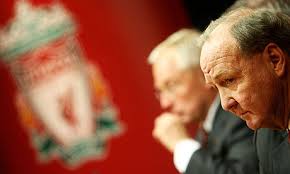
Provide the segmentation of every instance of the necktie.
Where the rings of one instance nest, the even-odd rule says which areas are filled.
[[[287,129],[288,137],[288,143],[290,143],[290,133],[289,129]]]

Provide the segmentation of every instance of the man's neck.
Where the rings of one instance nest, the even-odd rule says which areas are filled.
[[[282,90],[280,91],[283,91],[282,96],[281,94],[280,99],[283,103],[284,111],[284,113],[280,113],[283,118],[283,125],[281,126],[285,127],[283,128],[289,130],[290,128],[290,87],[289,82],[290,84],[290,75],[287,73],[285,77],[285,79],[280,79],[283,81],[282,84]]]

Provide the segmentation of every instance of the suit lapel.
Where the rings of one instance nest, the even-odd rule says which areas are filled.
[[[222,147],[223,144],[225,144],[224,142],[226,137],[228,134],[225,127],[226,115],[225,111],[222,109],[220,105],[219,105],[215,118],[212,130],[209,135],[208,138],[208,149],[214,154],[220,154],[223,148]]]
[[[285,133],[281,135],[284,140],[280,143],[282,144],[277,144],[276,149],[275,147],[271,153],[271,157],[273,157],[273,159],[272,160],[274,173],[280,174],[289,173],[290,169],[290,146],[288,140],[288,135],[285,134]]]

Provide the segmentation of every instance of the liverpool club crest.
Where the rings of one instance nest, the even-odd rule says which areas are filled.
[[[77,34],[76,26],[71,15],[59,3],[46,7],[35,7],[24,1],[18,1],[16,4],[16,15],[11,21],[9,25],[0,30],[0,56],[9,68],[17,84],[18,90],[18,94],[16,98],[16,104],[21,122],[26,129],[30,136],[31,143],[37,151],[38,157],[41,162],[48,162],[53,159],[60,159],[67,167],[75,167],[88,160],[93,159],[102,159],[106,153],[108,140],[114,136],[118,135],[123,131],[122,126],[117,117],[118,113],[116,108],[111,99],[109,89],[97,66],[89,62],[85,57],[76,36]]]

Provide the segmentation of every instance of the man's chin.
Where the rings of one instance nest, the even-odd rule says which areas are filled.
[[[257,116],[252,114],[249,113],[251,112],[247,112],[241,115],[239,115],[240,118],[245,121],[247,125],[250,129],[255,130],[259,129],[261,127],[261,123]]]
[[[182,114],[181,119],[184,124],[189,124],[193,123],[197,121],[198,120],[194,119],[196,118],[190,115],[183,115]]]
[[[251,120],[246,120],[246,123],[249,128],[253,130],[257,130],[257,129],[261,128],[261,125],[259,121],[254,119],[249,119]]]
[[[192,119],[186,116],[182,116],[181,119],[184,124],[189,124],[193,122]]]
[[[190,117],[188,118],[182,118],[182,122],[185,124],[194,124],[202,122],[203,120],[199,118],[195,118],[194,116],[194,118]]]

